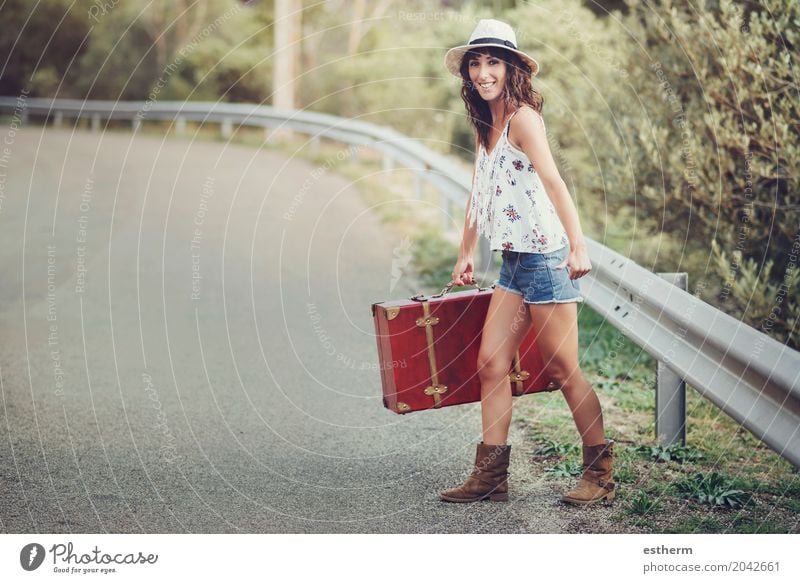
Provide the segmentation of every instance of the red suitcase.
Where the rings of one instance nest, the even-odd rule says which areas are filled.
[[[439,294],[428,296],[418,295],[408,299],[379,302],[372,305],[385,407],[399,414],[480,401],[480,382],[477,372],[477,360],[483,325],[488,309],[493,287],[449,293],[450,284]],[[536,332],[533,325],[509,366],[512,394],[516,396],[559,389],[544,373],[541,356],[535,342]]]

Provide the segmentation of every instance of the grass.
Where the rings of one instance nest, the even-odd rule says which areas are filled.
[[[547,472],[556,477],[568,477],[579,476],[581,473],[581,464],[576,460],[567,460],[556,463],[557,464],[545,470]]]
[[[686,407],[687,414],[686,446],[665,447],[654,440],[654,396],[655,361],[605,323],[600,316],[585,307],[580,318],[582,369],[594,386],[603,404],[607,430],[617,431],[631,457],[618,456],[616,478],[619,485],[616,498],[636,509],[649,508],[646,523],[631,517],[631,523],[653,532],[675,533],[679,532],[708,533],[800,532],[800,475],[790,464],[723,413],[688,384]]]
[[[716,516],[705,516],[699,512],[690,514],[686,513],[676,518],[673,524],[665,527],[661,532],[669,534],[690,534],[709,533],[732,534],[788,534],[797,531],[786,527],[785,521],[751,515],[736,514],[731,516],[724,515]]]
[[[617,462],[614,473],[615,481],[622,484],[628,483],[628,484],[632,483],[636,480],[637,476],[636,468],[633,464],[624,462]]]
[[[718,518],[692,514],[694,515],[683,516],[679,518],[674,525],[667,527],[661,532],[672,534],[719,533],[723,531],[723,524]]]
[[[641,445],[636,448],[636,452],[643,458],[658,462],[674,461],[681,463],[688,461],[697,461],[703,459],[703,452],[691,446],[687,447],[677,443],[667,446],[662,444],[648,445]]]
[[[617,485],[616,512],[611,516],[621,533],[627,525],[653,533],[800,533],[800,476],[791,465],[687,385],[687,445],[664,446],[655,440],[655,361],[585,304],[579,311],[581,367],[586,377],[593,385],[601,401],[607,435],[617,440],[615,474]],[[533,455],[546,455],[550,475],[566,473],[560,469],[578,462],[577,452],[569,446],[581,443],[563,396],[556,392],[525,397],[515,401],[515,417],[526,421],[515,425],[531,443],[526,445]]]
[[[548,439],[545,439],[543,444],[534,451],[534,455],[547,457],[556,456],[563,456],[578,454],[578,446],[574,444],[558,443]]]

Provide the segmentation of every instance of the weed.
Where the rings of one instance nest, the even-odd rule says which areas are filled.
[[[620,464],[614,471],[614,478],[617,482],[632,483],[636,480],[637,475],[632,465],[630,464]]]
[[[680,463],[687,461],[698,461],[705,458],[702,452],[690,446],[684,446],[677,443],[668,446],[662,445],[644,445],[638,446],[635,450],[638,454],[646,459],[658,462],[673,461]]]
[[[661,511],[663,507],[661,503],[656,499],[651,497],[648,493],[641,489],[639,489],[637,493],[629,500],[628,509],[631,513],[643,516],[649,514]]]
[[[800,500],[792,499],[782,499],[779,503],[782,507],[786,508],[793,511],[793,512],[800,513]]]
[[[578,447],[573,444],[569,444],[559,443],[549,439],[545,439],[543,444],[534,451],[534,455],[546,457],[551,457],[556,456],[563,457],[578,452]]]
[[[557,477],[569,477],[582,475],[582,465],[576,462],[566,460],[568,461],[562,461],[551,468],[545,470]]]
[[[678,493],[689,499],[693,499],[703,504],[733,508],[743,507],[752,500],[750,496],[741,490],[734,489],[729,479],[718,472],[714,471],[708,474],[697,473],[692,476],[683,479],[675,483],[675,488]]]

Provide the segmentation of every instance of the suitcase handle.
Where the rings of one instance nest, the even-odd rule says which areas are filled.
[[[430,299],[438,298],[443,296],[450,291],[453,286],[455,282],[451,281],[437,294],[429,296]],[[477,283],[473,283],[463,287],[473,286],[477,287],[478,291],[481,292],[495,287],[494,285],[487,287],[480,287]],[[425,295],[421,292],[416,295],[409,298],[414,301],[424,301]]]

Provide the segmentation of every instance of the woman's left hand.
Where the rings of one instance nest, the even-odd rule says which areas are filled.
[[[556,270],[569,266],[569,277],[573,280],[578,279],[590,272],[592,268],[588,253],[585,248],[581,247],[582,248],[571,249],[569,254],[563,262],[556,266]]]

